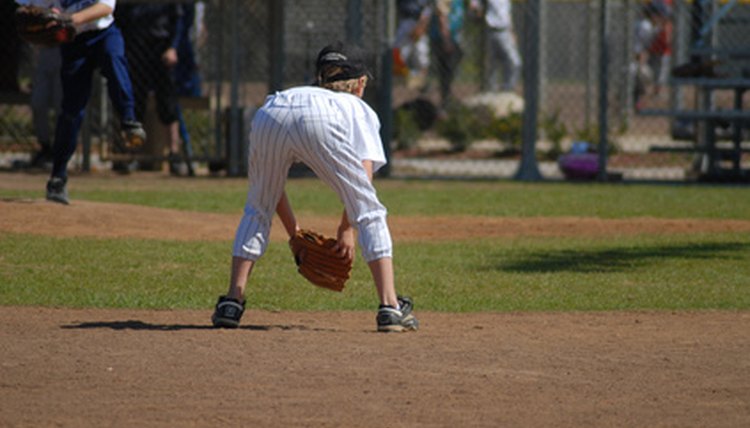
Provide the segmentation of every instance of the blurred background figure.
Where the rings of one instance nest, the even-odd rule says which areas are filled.
[[[52,47],[36,46],[36,64],[33,76],[31,96],[32,117],[34,134],[40,147],[38,152],[32,158],[30,167],[43,167],[53,161],[52,144],[53,133],[50,115],[56,118],[61,111],[62,93],[62,83],[60,75],[61,65],[61,55],[59,47]]]
[[[643,108],[648,96],[660,97],[664,94],[663,89],[667,84],[671,66],[671,59],[673,39],[672,6],[672,0],[649,0],[642,5],[641,15],[635,25],[633,47],[635,58],[629,70],[634,79],[633,105],[637,111]]]
[[[171,174],[178,175],[181,158],[179,154],[180,143],[178,119],[179,115],[177,90],[174,79],[174,68],[179,62],[177,48],[184,23],[182,4],[160,3],[155,4],[147,3],[128,3],[117,7],[116,14],[117,21],[122,30],[132,78],[135,100],[135,110],[138,120],[144,122],[149,94],[154,93],[158,118],[167,129],[169,153],[169,169]]]
[[[17,5],[14,0],[0,0],[0,92],[20,92],[18,77],[21,54],[22,42],[17,33],[14,16]]]
[[[202,45],[206,37],[204,22],[205,6],[204,2],[188,2],[182,4],[183,12],[182,25],[179,29],[177,44],[177,51],[178,61],[174,69],[174,80],[178,97],[202,97],[202,79],[200,73],[198,60],[194,44]],[[190,134],[186,124],[182,108],[178,102],[177,108],[179,132],[189,176],[194,176],[195,172],[192,164],[193,150]]]
[[[517,45],[516,37],[513,28],[511,0],[485,0],[486,6],[479,0],[471,0],[470,7],[473,13],[479,16],[483,16],[487,32],[489,52],[489,71],[486,75],[485,87],[492,92],[504,91],[505,92],[514,91],[517,86],[520,77],[522,62]]]
[[[463,56],[463,51],[461,47],[461,38],[464,21],[465,8],[463,0],[436,0],[432,16],[430,31],[431,49],[435,60],[434,69],[438,79],[440,92],[440,102],[443,109],[449,104],[452,98],[451,87],[461,60]]]
[[[430,0],[397,0],[398,24],[395,39],[394,54],[397,73],[403,75],[406,79],[407,87],[413,89],[426,90],[427,79],[430,63],[430,42],[427,33],[431,15]]]
[[[649,59],[650,66],[654,73],[654,83],[653,94],[658,97],[664,94],[663,89],[667,84],[671,66],[673,32],[672,13],[672,0],[653,0],[654,11],[655,33],[651,42],[648,47]]]

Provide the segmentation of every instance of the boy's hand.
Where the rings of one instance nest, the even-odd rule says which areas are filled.
[[[351,227],[345,229],[339,228],[337,235],[337,242],[335,248],[334,248],[337,253],[343,257],[345,257],[349,262],[353,262],[355,251],[355,240],[354,229]]]
[[[62,43],[72,41],[76,34],[76,29],[69,14],[65,14],[54,8],[49,9],[35,6],[21,6],[16,10],[15,15],[16,26],[19,36],[30,43],[47,46],[56,46]]]

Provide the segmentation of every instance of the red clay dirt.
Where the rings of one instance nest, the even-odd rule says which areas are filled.
[[[126,427],[240,426],[247,427],[376,427],[551,426],[572,427],[591,426],[750,427],[750,313],[723,311],[681,312],[520,313],[453,314],[418,311],[422,329],[417,333],[385,335],[374,333],[374,312],[247,312],[241,329],[230,331],[209,328],[210,309],[195,311],[90,310],[2,306],[0,301],[0,427],[78,427],[101,426]],[[209,214],[80,201],[66,207],[37,200],[0,200],[0,233],[230,241],[240,215]],[[750,232],[750,222],[646,219],[606,220],[585,218],[533,219],[392,217],[390,221],[396,242],[483,236],[618,236],[640,233],[691,233],[721,231]],[[306,219],[312,224],[333,228],[337,218]],[[285,239],[277,226],[271,239]]]

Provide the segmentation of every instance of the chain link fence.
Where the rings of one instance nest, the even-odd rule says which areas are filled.
[[[78,169],[106,168],[159,169],[177,152],[203,172],[244,175],[245,140],[253,113],[269,92],[313,81],[315,56],[321,46],[339,38],[362,45],[372,56],[367,60],[375,75],[365,98],[380,114],[390,167],[385,173],[395,176],[465,176],[529,179],[670,180],[747,180],[750,121],[746,90],[750,85],[750,2],[742,0],[654,0],[650,1],[554,0],[501,1],[491,0],[252,0],[160,1],[120,0],[116,17],[126,39],[131,74],[139,94],[141,117],[150,136],[147,148],[135,155],[122,149],[117,122],[102,77],[96,76],[81,138],[81,152],[75,159]],[[32,92],[40,87],[33,76],[40,66],[40,51],[18,39],[13,30],[11,1],[2,0],[3,58],[0,74],[0,152],[5,166],[19,166],[32,157],[40,143],[31,106]],[[184,30],[178,45],[169,33],[157,42],[138,32],[148,27],[131,8],[145,7],[153,11],[162,7],[163,14],[153,19],[154,33]],[[163,53],[171,46],[177,50],[178,65],[165,67]],[[176,112],[162,106],[173,97],[179,102]],[[503,2],[510,7],[507,21],[501,20]],[[48,124],[54,128],[54,106],[47,113]]]
[[[640,1],[561,0],[551,1],[506,1],[486,0],[480,3],[511,4],[512,28],[523,62],[523,80],[508,91],[495,93],[485,79],[492,74],[492,40],[497,32],[485,21],[472,16],[471,2],[462,2],[467,6],[461,40],[464,54],[452,89],[462,107],[440,107],[441,97],[428,85],[424,94],[432,103],[406,103],[404,112],[395,111],[397,125],[407,123],[395,137],[404,159],[395,159],[414,173],[438,175],[472,175],[489,177],[595,179],[606,180],[747,181],[749,174],[750,109],[746,108],[750,71],[750,5],[748,1],[664,0]],[[425,111],[437,106],[438,115],[449,116],[426,132],[408,123],[415,106]],[[524,157],[529,131],[522,115],[529,113],[529,102],[534,101],[537,134],[532,138],[533,150]],[[396,92],[411,100],[421,97],[409,89],[416,86],[410,73],[404,73],[402,91],[396,83]],[[476,107],[478,103],[493,107],[495,117],[488,118],[486,109]],[[439,164],[430,157],[453,159]],[[430,71],[433,80],[440,74]]]

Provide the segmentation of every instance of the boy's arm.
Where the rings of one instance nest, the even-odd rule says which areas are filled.
[[[355,240],[354,229],[349,222],[346,210],[342,214],[340,224],[337,233],[337,249],[339,253],[346,256],[351,260],[354,258]],[[362,163],[367,173],[369,179],[372,183],[373,177],[373,162],[370,160],[363,160]]]
[[[74,25],[80,25],[97,20],[97,19],[105,17],[113,13],[114,9],[110,6],[101,2],[97,2],[96,4],[72,14],[71,18]]]
[[[170,47],[165,50],[162,55],[162,62],[168,67],[173,67],[178,63],[179,58],[177,49],[183,35],[185,27],[183,8],[181,5],[174,5],[172,10],[169,12],[173,13],[174,23],[173,31],[171,35]]]
[[[287,233],[290,238],[294,236],[299,229],[297,222],[285,191],[284,191],[276,207],[276,211]]]

